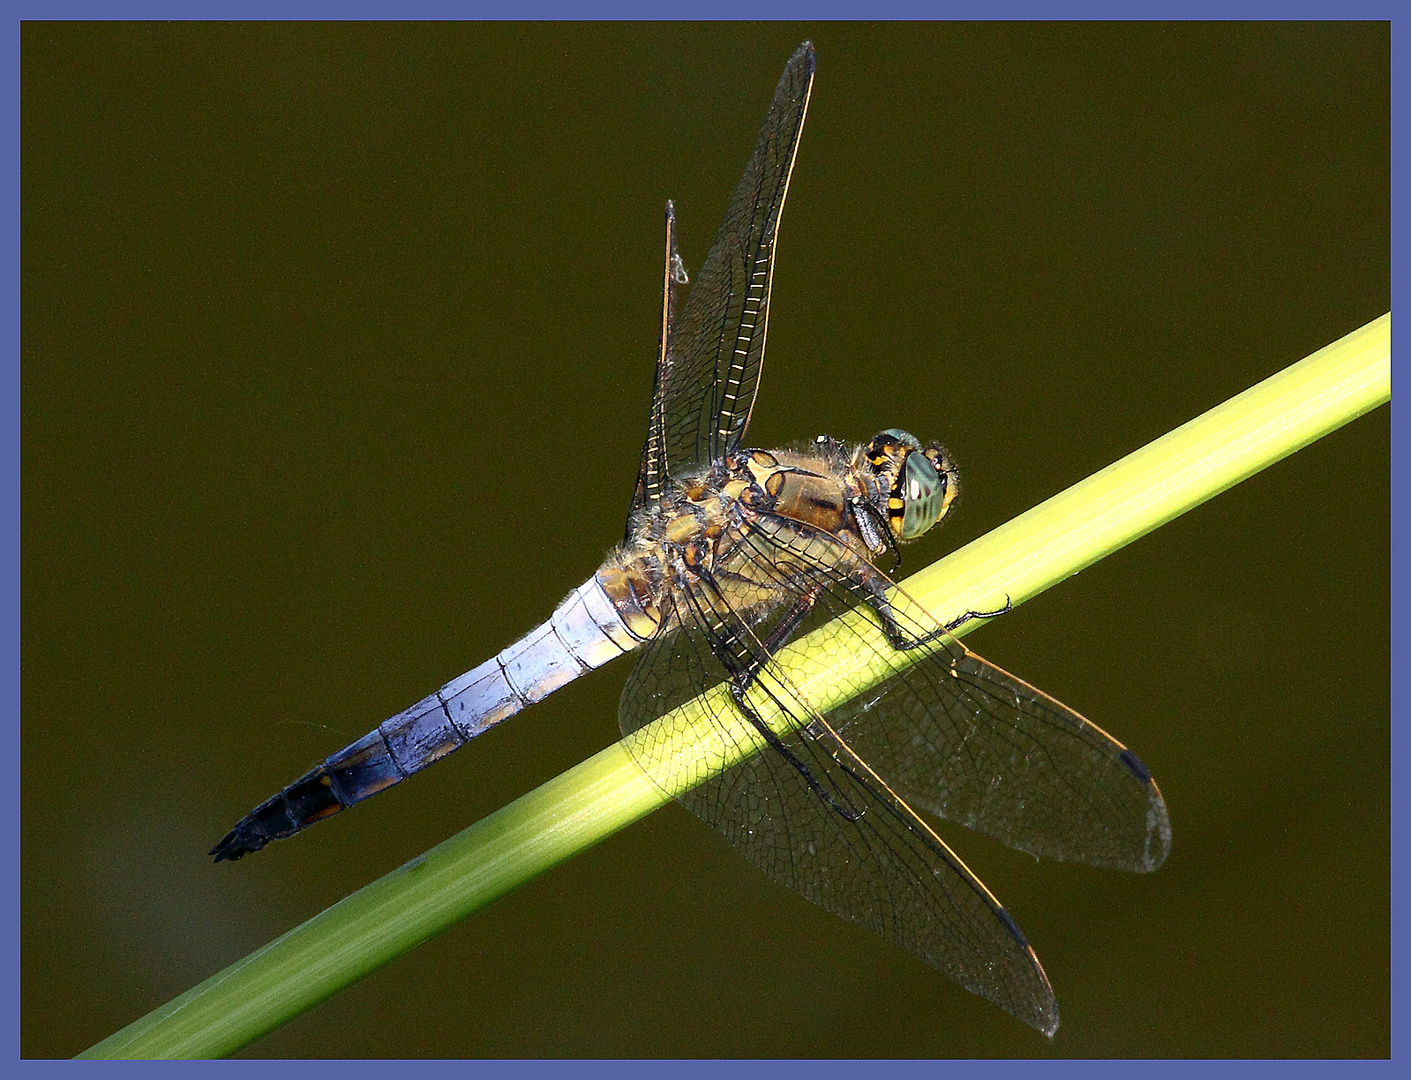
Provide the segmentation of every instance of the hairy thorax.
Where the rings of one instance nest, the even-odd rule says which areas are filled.
[[[858,499],[876,498],[850,464],[846,449],[828,439],[815,452],[744,450],[728,455],[701,474],[684,477],[661,500],[638,511],[630,523],[629,538],[611,554],[596,576],[632,632],[643,639],[680,625],[679,597],[689,590],[705,596],[718,589],[735,611],[756,611],[779,600],[781,578],[819,565],[866,564],[873,558],[858,533],[853,507]]]

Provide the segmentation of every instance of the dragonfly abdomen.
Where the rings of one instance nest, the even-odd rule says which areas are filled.
[[[464,745],[467,741],[579,676],[637,646],[641,639],[629,631],[595,575],[571,593],[548,620],[493,658],[452,681],[336,753],[251,812],[210,852],[216,861],[235,860],[392,786]]]

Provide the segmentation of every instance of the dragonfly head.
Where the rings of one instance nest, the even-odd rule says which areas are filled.
[[[894,538],[901,542],[916,539],[930,529],[945,515],[958,492],[958,469],[948,452],[938,443],[923,445],[911,434],[900,429],[886,429],[856,451],[853,462],[854,469],[866,469],[874,479],[878,501],[885,500],[886,518]]]

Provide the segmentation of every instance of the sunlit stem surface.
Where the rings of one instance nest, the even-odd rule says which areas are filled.
[[[208,1057],[231,1053],[559,862],[647,814],[670,797],[636,767],[624,739],[344,900],[84,1052],[85,1057]],[[1173,431],[913,576],[904,583],[906,593],[944,623],[967,611],[991,611],[1026,599],[1378,405],[1390,397],[1390,317],[1389,313]],[[781,670],[823,712],[839,703],[839,694],[880,682],[916,654],[842,648],[837,631],[825,626],[781,651]],[[656,722],[679,728],[668,737],[679,748],[681,777],[704,775],[694,732],[713,715],[708,694]],[[753,732],[740,732],[740,746],[750,746]],[[715,738],[701,742],[718,748],[728,741]],[[722,758],[709,763],[719,769],[732,763]]]

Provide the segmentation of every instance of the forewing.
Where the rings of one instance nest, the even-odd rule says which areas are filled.
[[[661,495],[672,476],[709,464],[741,443],[756,393],[764,354],[772,273],[780,218],[806,112],[815,66],[813,45],[807,41],[796,50],[786,65],[753,151],[710,252],[700,268],[671,330],[658,366],[651,416],[634,509]]]
[[[675,318],[677,286],[689,281],[677,247],[676,227],[673,203],[668,199],[665,214],[665,232],[661,312],[658,334],[658,356],[655,373],[648,434],[639,469],[639,475],[626,526],[626,537],[630,539],[634,525],[634,515],[637,508],[660,499],[667,479],[665,449],[660,433],[664,430],[665,387],[670,369],[667,352],[671,330]]]
[[[796,716],[804,725],[780,738],[782,751],[758,752],[679,797],[683,804],[716,828],[755,865],[816,904],[872,930],[1049,1035],[1058,1027],[1057,1006],[1042,967],[1012,918],[948,847],[913,813],[817,717],[810,725],[807,707],[783,675],[767,662],[759,671],[750,696]],[[624,733],[630,736],[665,712],[728,678],[718,653],[729,655],[734,647],[717,639],[723,624],[740,625],[729,617],[712,628],[691,618],[685,628],[654,641],[640,659],[624,691],[619,715]],[[672,791],[681,750],[670,735],[647,729],[627,741],[639,764]],[[722,696],[719,723],[712,727],[706,757],[733,750],[739,721],[728,696]]]
[[[810,625],[816,626],[861,606],[869,618],[851,618],[828,632],[826,658],[846,658],[848,668],[863,657],[896,664],[897,652],[882,634],[874,605],[880,597],[908,641],[931,640],[904,659],[916,661],[879,682],[859,675],[845,691],[846,700],[826,715],[841,737],[909,802],[944,818],[984,832],[1010,846],[1037,856],[1131,871],[1154,871],[1170,851],[1170,825],[1165,803],[1149,771],[1134,753],[1077,712],[967,650],[882,572],[862,562],[829,535],[802,527],[795,536],[766,522],[753,528],[747,550],[754,566],[772,573],[782,587],[797,591],[802,583],[814,582],[820,593]],[[817,674],[836,681],[844,667],[835,659],[822,659]]]
[[[1160,867],[1169,852],[1171,833],[1167,807],[1151,774],[1135,754],[1080,714],[971,652],[952,639],[939,650],[836,710],[833,716],[845,738],[914,804],[949,820],[980,830],[1012,847],[1038,856],[1142,873]]]

